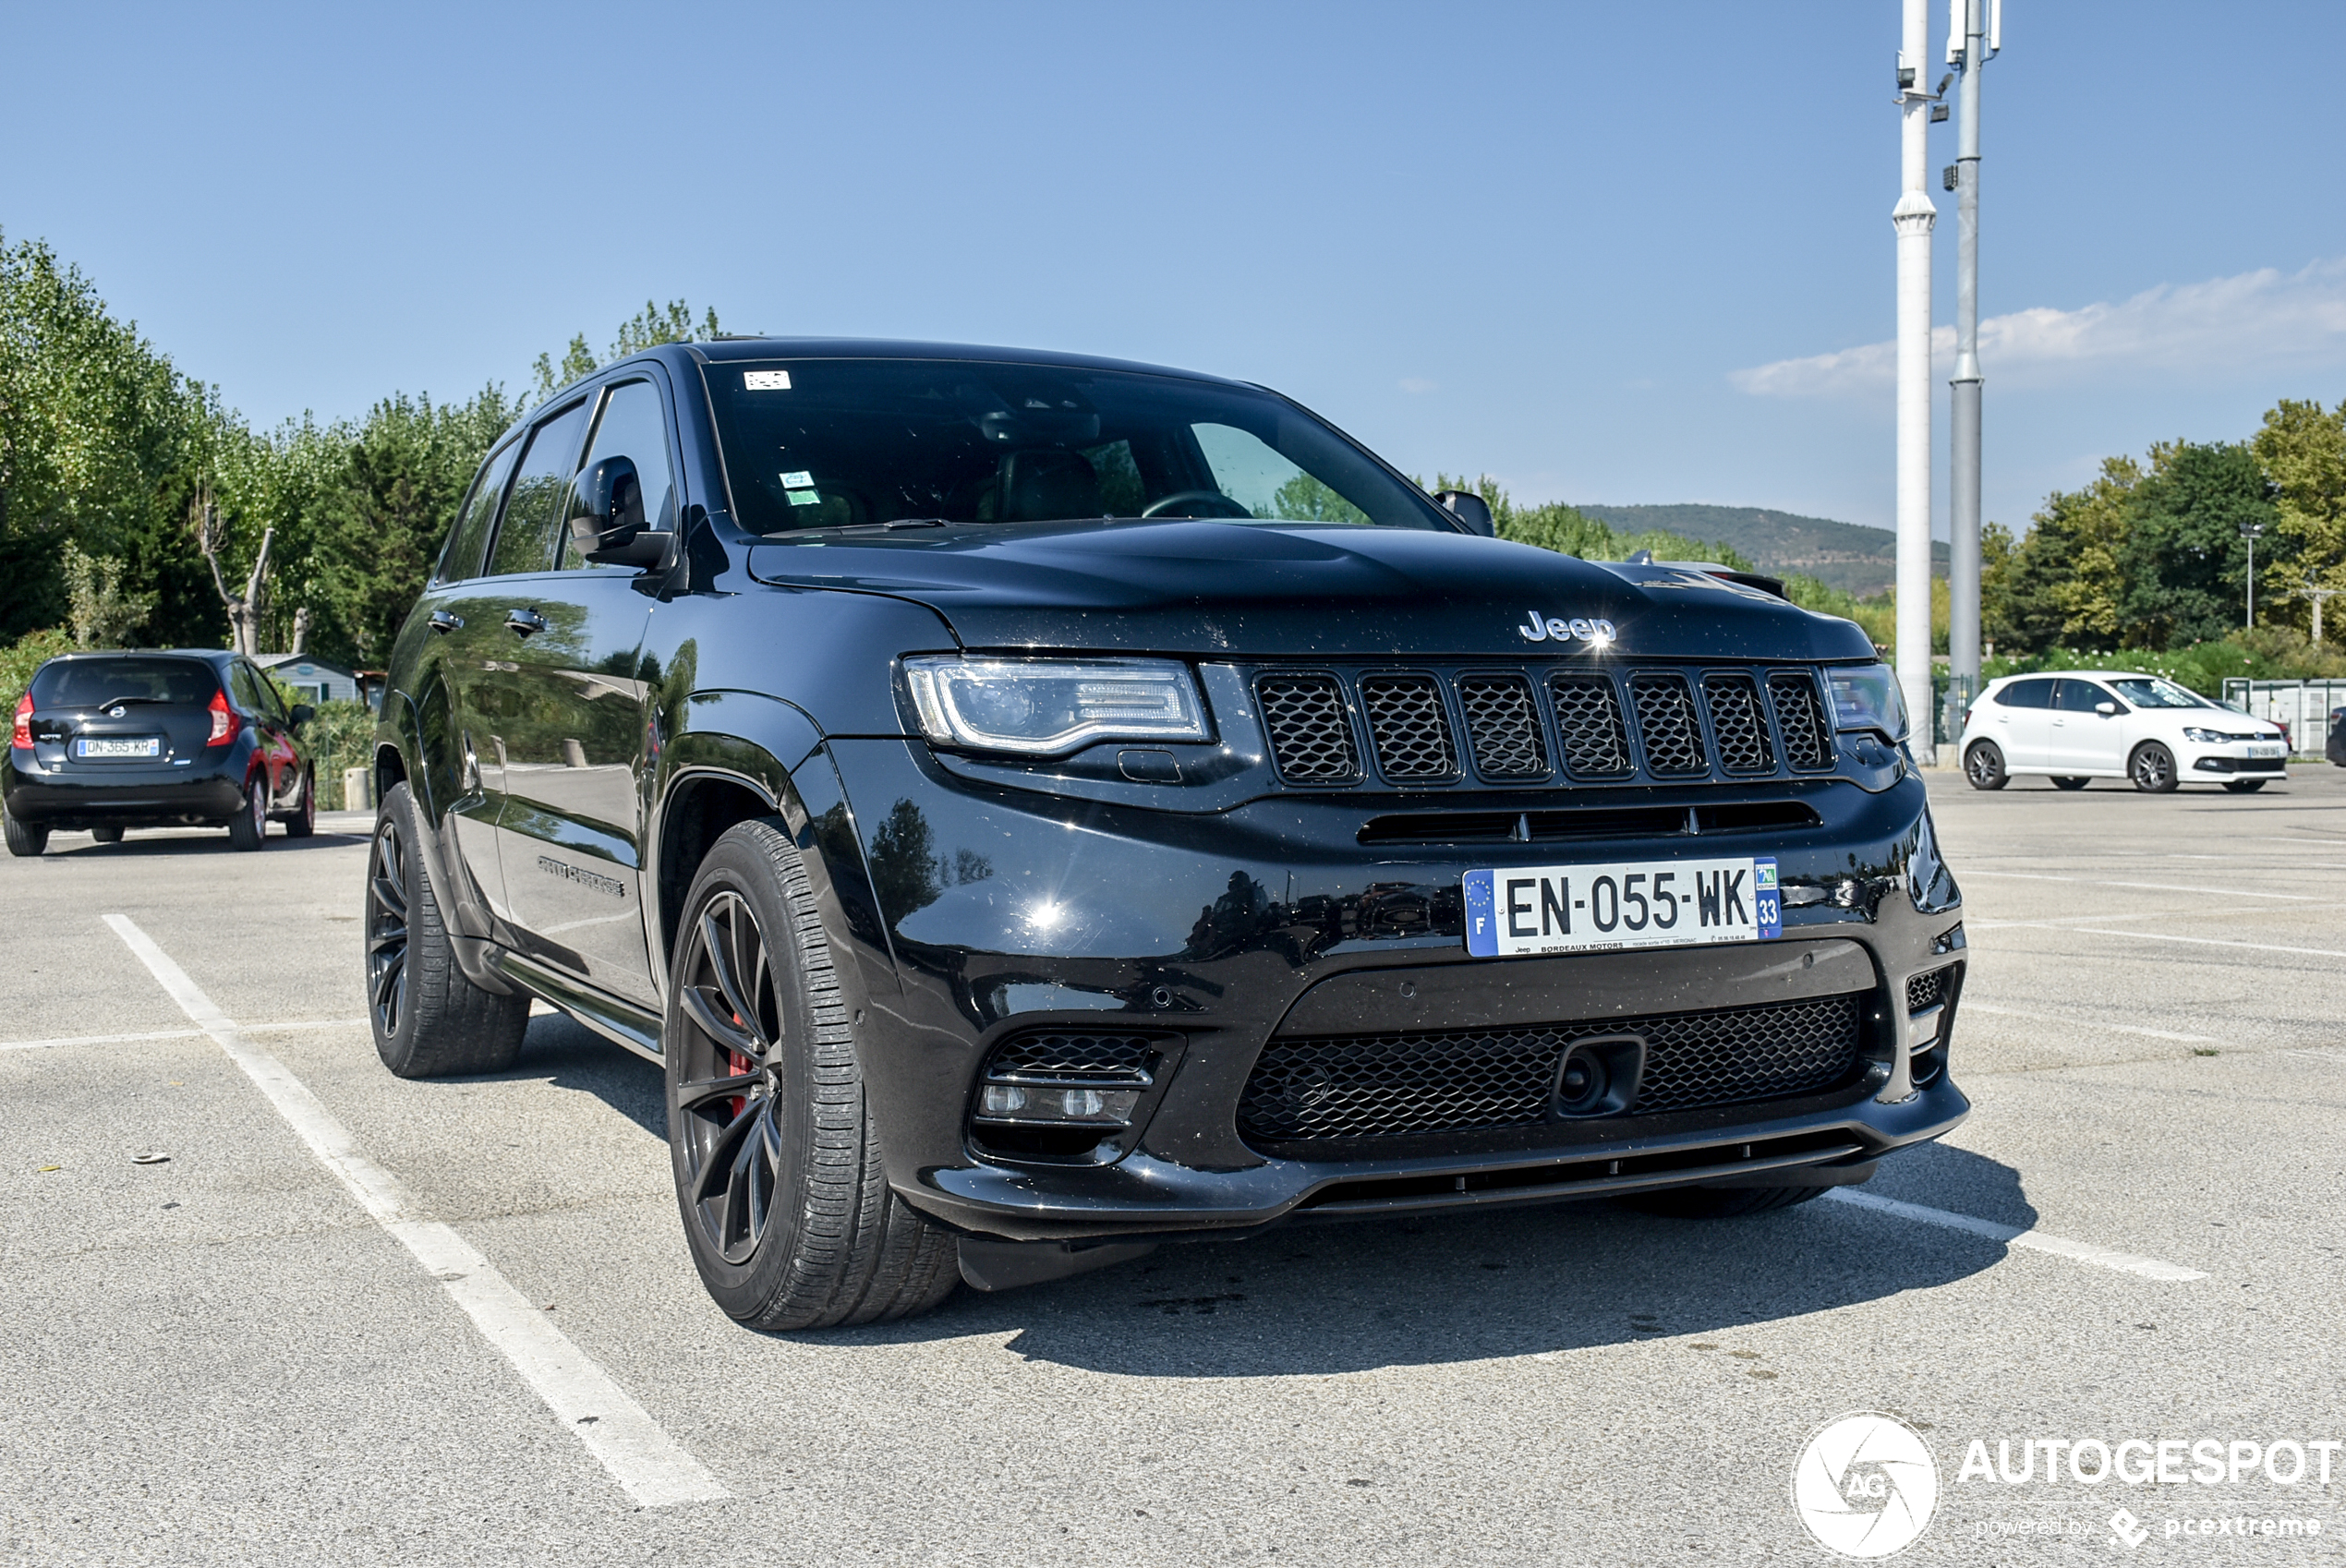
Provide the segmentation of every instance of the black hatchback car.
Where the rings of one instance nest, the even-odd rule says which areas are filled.
[[[367,887],[368,981],[379,1051],[400,1075],[491,1071],[515,1057],[532,995],[667,1067],[669,1135],[683,1226],[705,1284],[734,1318],[768,1329],[867,1321],[924,1309],[964,1279],[987,1289],[1073,1272],[1170,1240],[1243,1235],[1279,1224],[1616,1196],[1681,1214],[1747,1213],[1868,1179],[1886,1153],[1944,1134],[1969,1108],[1946,1070],[1965,939],[1890,674],[1856,627],[1687,565],[1593,563],[1495,538],[1473,497],[1434,499],[1295,403],[1255,386],[1103,359],[965,347],[768,339],[656,348],[556,394],[488,457],[395,651],[376,756],[382,805]]]
[[[90,830],[100,843],[119,842],[128,828],[224,825],[236,848],[259,850],[269,820],[280,821],[290,837],[309,837],[315,821],[314,763],[299,734],[312,714],[307,704],[287,706],[258,667],[234,654],[216,650],[90,651],[61,656],[42,664],[16,706],[6,772],[0,783],[8,850],[17,856],[40,855],[54,830]]]

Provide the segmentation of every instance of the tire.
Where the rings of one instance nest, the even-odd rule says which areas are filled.
[[[125,838],[125,829],[118,826],[103,826],[91,829],[93,839],[98,843],[103,845],[120,844]]]
[[[2089,784],[2090,778],[2086,777],[2070,776],[2052,776],[2050,781],[2056,789],[2067,791],[2082,790]]]
[[[1981,742],[1974,744],[1965,754],[1964,760],[1965,777],[1974,789],[1981,790],[2001,790],[2009,780],[2003,757],[1999,748],[1991,742]]]
[[[705,858],[688,893],[673,954],[665,1021],[669,1131],[679,1208],[694,1261],[712,1298],[734,1320],[762,1331],[788,1331],[885,1321],[925,1311],[946,1300],[960,1281],[955,1237],[912,1209],[889,1187],[829,946],[804,862],[782,823],[766,817],[728,829]]]
[[[1730,1218],[1763,1212],[1812,1201],[1832,1189],[1822,1186],[1718,1189],[1686,1188],[1626,1196],[1620,1202],[1645,1212],[1680,1218]]]
[[[383,801],[371,847],[364,907],[364,962],[369,1020],[378,1054],[393,1073],[405,1080],[496,1072],[510,1067],[520,1053],[528,1020],[528,996],[490,993],[474,984],[458,967],[451,939],[419,857],[420,813],[405,783],[394,786]]]
[[[50,834],[49,827],[28,825],[9,814],[5,820],[5,837],[9,854],[22,858],[37,857],[44,851]]]
[[[2137,790],[2144,792],[2171,792],[2178,789],[2179,779],[2172,753],[2160,742],[2149,742],[2138,746],[2130,758],[2129,774]]]
[[[228,823],[231,847],[239,850],[257,850],[264,847],[267,818],[267,790],[264,776],[250,780],[247,787],[244,810]]]
[[[2268,780],[2261,779],[2237,779],[2226,781],[2223,786],[2227,791],[2239,794],[2253,793],[2262,789]]]
[[[285,833],[289,838],[306,838],[314,835],[316,812],[314,771],[306,771],[304,775],[301,799],[297,810],[284,821]]]

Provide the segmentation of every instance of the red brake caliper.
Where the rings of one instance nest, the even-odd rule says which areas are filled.
[[[728,1076],[743,1076],[754,1070],[756,1065],[749,1056],[727,1049]],[[746,1110],[747,1095],[737,1095],[730,1098],[733,1116],[737,1117]],[[734,1025],[740,1028],[744,1022],[737,1012],[732,1015]]]

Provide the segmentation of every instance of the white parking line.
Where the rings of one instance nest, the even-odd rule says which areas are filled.
[[[253,1043],[135,923],[118,912],[103,917],[186,1013],[260,1089],[313,1154],[345,1186],[383,1229],[402,1243],[442,1286],[560,1420],[589,1450],[636,1503],[650,1506],[724,1499],[731,1493],[478,1251],[450,1226],[426,1216],[398,1179],[370,1158],[308,1089],[272,1055]]]
[[[2097,1030],[2186,1043],[2214,1043],[2214,1037],[2164,1031],[2145,1027],[2109,1023],[1987,1004],[1966,999],[1962,1004],[1963,1010]]]
[[[0,1042],[0,1051],[43,1049],[84,1045],[123,1043],[172,1039],[199,1038],[205,1033],[200,1030],[175,1030],[131,1033]],[[246,1033],[294,1031],[334,1028],[363,1027],[369,1020],[363,1019],[290,1020],[240,1026]]]
[[[2346,951],[2301,947],[2219,939],[2193,937],[2144,931],[2123,931],[2060,923],[2055,922],[2014,922],[1977,923],[1981,928],[1990,925],[1999,930],[2032,928],[2078,934],[2107,935],[2130,939],[2224,947],[2293,955],[2346,958]]]
[[[1884,1198],[1846,1188],[1834,1188],[1825,1194],[1830,1199],[1907,1221],[1970,1233],[2014,1247],[2048,1253],[2149,1279],[2165,1282],[2185,1282],[2207,1278],[2205,1272],[2151,1259],[1951,1212]]]
[[[1971,869],[1963,873],[1965,876],[2059,882],[2109,887],[2183,892],[2207,896],[2257,898],[2295,901],[2316,901],[2324,896],[2260,892],[2231,887],[2211,888],[2204,885],[2175,885],[2109,880],[2047,874],[2029,874]]]

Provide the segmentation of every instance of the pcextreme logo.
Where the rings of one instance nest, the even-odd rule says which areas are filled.
[[[1875,1559],[1892,1556],[1917,1539],[1928,1526],[1938,1501],[1939,1482],[1936,1464],[1919,1434],[1895,1417],[1860,1411],[1836,1418],[1812,1433],[1796,1460],[1791,1486],[1793,1506],[1810,1534],[1826,1549],[1854,1559]]]

